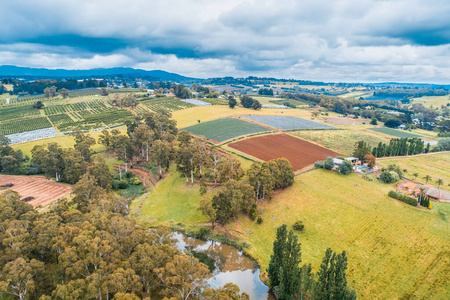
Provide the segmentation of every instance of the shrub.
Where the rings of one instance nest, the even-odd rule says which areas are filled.
[[[394,191],[390,191],[388,194],[389,197],[394,198],[401,201],[413,206],[417,206],[418,203],[416,199],[400,194]]]
[[[133,181],[133,185],[140,185],[142,183],[140,179],[137,177],[135,177]]]
[[[120,189],[124,189],[128,188],[129,184],[129,182],[125,179],[121,180],[118,183],[118,188]]]
[[[383,171],[380,175],[381,180],[385,183],[391,183],[396,181],[399,180],[399,174],[394,171],[389,171],[385,170],[387,171]]]
[[[334,163],[332,158],[330,157],[328,157],[324,162],[324,168],[328,170],[332,170],[333,166],[334,168]]]
[[[445,138],[441,140],[440,140],[435,148],[435,151],[446,151],[450,150],[450,138]]]
[[[255,220],[257,217],[257,208],[256,204],[252,204],[254,205],[251,207],[249,215],[252,220]]]
[[[204,239],[208,236],[210,235],[210,229],[204,226],[202,226],[198,228],[197,232],[195,232],[195,235],[197,238]]]
[[[258,216],[257,220],[257,224],[261,224],[263,221],[262,217],[260,216]]]
[[[32,200],[36,198],[32,196],[29,196],[24,198],[23,197],[22,201],[27,202]]]
[[[324,168],[324,162],[322,161],[318,161],[314,163],[314,167],[317,168]]]
[[[353,168],[353,166],[350,162],[346,161],[343,162],[343,163],[339,165],[339,172],[345,175],[350,174]]]
[[[302,231],[304,228],[304,224],[303,222],[299,220],[300,221],[296,221],[293,225],[293,229],[298,231]]]

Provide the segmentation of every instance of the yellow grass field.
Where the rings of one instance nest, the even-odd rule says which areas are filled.
[[[176,170],[172,165],[171,171],[164,180],[159,181],[153,191],[147,197],[142,207],[141,214],[136,217],[137,222],[150,226],[163,225],[169,226],[173,224],[181,223],[189,225],[196,223],[206,222],[207,220],[198,209],[201,197],[199,191],[199,185],[192,186],[186,183],[185,178],[181,178],[179,173],[174,171]],[[137,212],[140,202],[144,199],[137,199],[132,202],[131,207],[131,214],[133,215]]]
[[[441,105],[447,105],[450,101],[450,95],[445,95],[447,96],[425,96],[417,98],[413,98],[411,103],[420,103],[427,107],[433,106],[434,107],[441,107]]]
[[[345,94],[341,95],[338,97],[345,98],[358,99],[361,97],[365,98],[373,95],[373,92],[367,91],[355,91]]]
[[[363,140],[369,143],[372,147],[377,145],[380,142],[388,143],[390,139],[386,137],[381,137],[379,134],[373,133],[369,130],[363,130],[362,128],[358,130],[354,129],[334,130],[308,130],[292,132],[289,134],[313,142],[326,148],[350,156],[353,152],[355,147],[355,143]]]
[[[399,165],[402,169],[406,169],[408,171],[404,174],[409,178],[412,178],[414,173],[419,173],[417,180],[422,181],[424,176],[429,175],[432,177],[432,181],[428,183],[435,185],[435,180],[439,178],[444,180],[444,184],[448,189],[448,184],[450,184],[450,151],[445,153],[437,153],[425,155],[410,157],[379,159],[378,160],[383,166],[387,166],[391,164],[395,164]]]
[[[433,203],[433,211],[415,208],[387,197],[387,191],[393,187],[376,182],[365,181],[355,174],[348,176],[322,170],[317,170],[297,176],[293,186],[279,193],[269,202],[261,205],[264,222],[260,226],[244,215],[236,222],[225,226],[228,231],[240,235],[240,240],[251,244],[248,252],[258,260],[263,271],[267,268],[277,227],[286,222],[290,228],[296,220],[302,220],[305,224],[305,230],[297,235],[302,245],[302,262],[311,263],[317,271],[326,248],[330,247],[336,251],[346,250],[348,255],[348,284],[357,291],[359,299],[448,299],[450,294],[448,273],[450,275],[450,236],[448,221],[443,220],[437,209],[442,205],[449,214],[450,206],[446,203]]]
[[[294,185],[286,190],[277,192],[271,201],[259,205],[264,222],[260,225],[243,215],[236,221],[221,228],[237,238],[240,243],[245,242],[251,246],[245,250],[261,264],[261,270],[265,271],[269,262],[277,227],[285,222],[290,228],[295,221],[302,220],[305,224],[305,231],[297,233],[302,246],[302,259],[304,263],[312,263],[315,272],[317,271],[326,248],[330,247],[336,251],[346,250],[348,255],[348,284],[357,291],[359,299],[448,299],[450,295],[448,275],[450,271],[450,230],[448,222],[440,213],[450,214],[450,204],[433,202],[433,210],[415,208],[388,197],[387,193],[394,186],[364,180],[355,174],[344,176],[337,173],[323,170],[316,170],[296,177]],[[135,217],[138,223],[149,226],[164,225],[188,228],[206,222],[197,209],[201,198],[197,185],[191,188],[172,168],[166,178],[158,183],[154,191],[145,199],[136,199],[131,206],[131,214],[134,216],[142,200],[145,200],[140,214]]]
[[[13,85],[11,84],[4,84],[3,86],[5,87],[7,91],[13,91]]]

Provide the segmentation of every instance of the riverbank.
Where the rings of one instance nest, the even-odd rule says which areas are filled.
[[[249,245],[243,251],[258,262],[262,270],[266,270],[269,262],[277,227],[285,222],[290,228],[296,220],[302,220],[305,224],[304,232],[297,233],[302,246],[302,262],[312,264],[315,272],[319,266],[326,248],[330,247],[337,252],[346,249],[348,256],[348,270],[347,275],[349,286],[357,291],[360,297],[373,299],[400,298],[408,294],[421,298],[439,297],[449,299],[450,293],[442,282],[450,272],[448,250],[450,241],[447,221],[441,217],[440,212],[449,212],[450,205],[435,203],[432,211],[423,211],[388,198],[387,193],[392,187],[375,181],[369,182],[354,174],[347,176],[323,170],[315,170],[296,177],[293,186],[283,191],[277,192],[272,200],[260,205],[263,220],[263,224],[258,224],[246,216],[240,216],[237,221],[216,229],[217,233],[241,245]],[[156,226],[165,226],[193,232],[206,225],[208,220],[197,210],[201,198],[197,185],[191,186],[185,183],[185,179],[174,172],[168,174],[165,179],[157,183],[155,189],[143,203],[141,214],[135,218],[138,223]],[[430,283],[435,283],[441,287],[430,290]]]

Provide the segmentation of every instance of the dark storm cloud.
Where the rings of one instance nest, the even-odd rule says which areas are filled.
[[[126,40],[106,37],[89,37],[81,36],[73,34],[64,34],[60,35],[44,36],[30,39],[24,39],[23,42],[28,43],[38,44],[50,46],[62,46],[71,47],[77,50],[81,50],[88,51],[94,53],[110,53],[119,49],[126,48],[129,44]]]
[[[376,80],[417,81],[450,81],[450,63],[448,59],[450,44],[450,1],[442,0],[380,0],[274,1],[206,0],[184,1],[179,0],[89,1],[48,0],[42,1],[17,0],[3,3],[0,12],[0,64],[16,64],[21,66],[80,68],[124,66],[166,70],[192,76],[207,77],[229,75],[240,76],[255,75],[324,80],[349,80],[353,81]]]

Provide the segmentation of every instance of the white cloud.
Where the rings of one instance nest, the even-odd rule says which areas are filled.
[[[197,0],[193,1],[171,0],[136,0],[132,1],[104,0],[93,1],[87,0],[73,1],[63,0],[28,1],[18,0],[3,2],[0,17],[4,25],[0,27],[0,64],[56,68],[84,68],[125,66],[149,69],[161,69],[189,76],[204,77],[253,75],[337,81],[341,80],[362,81],[375,80],[450,82],[449,62],[450,24],[450,0],[341,0],[314,1],[300,0],[229,0]]]

